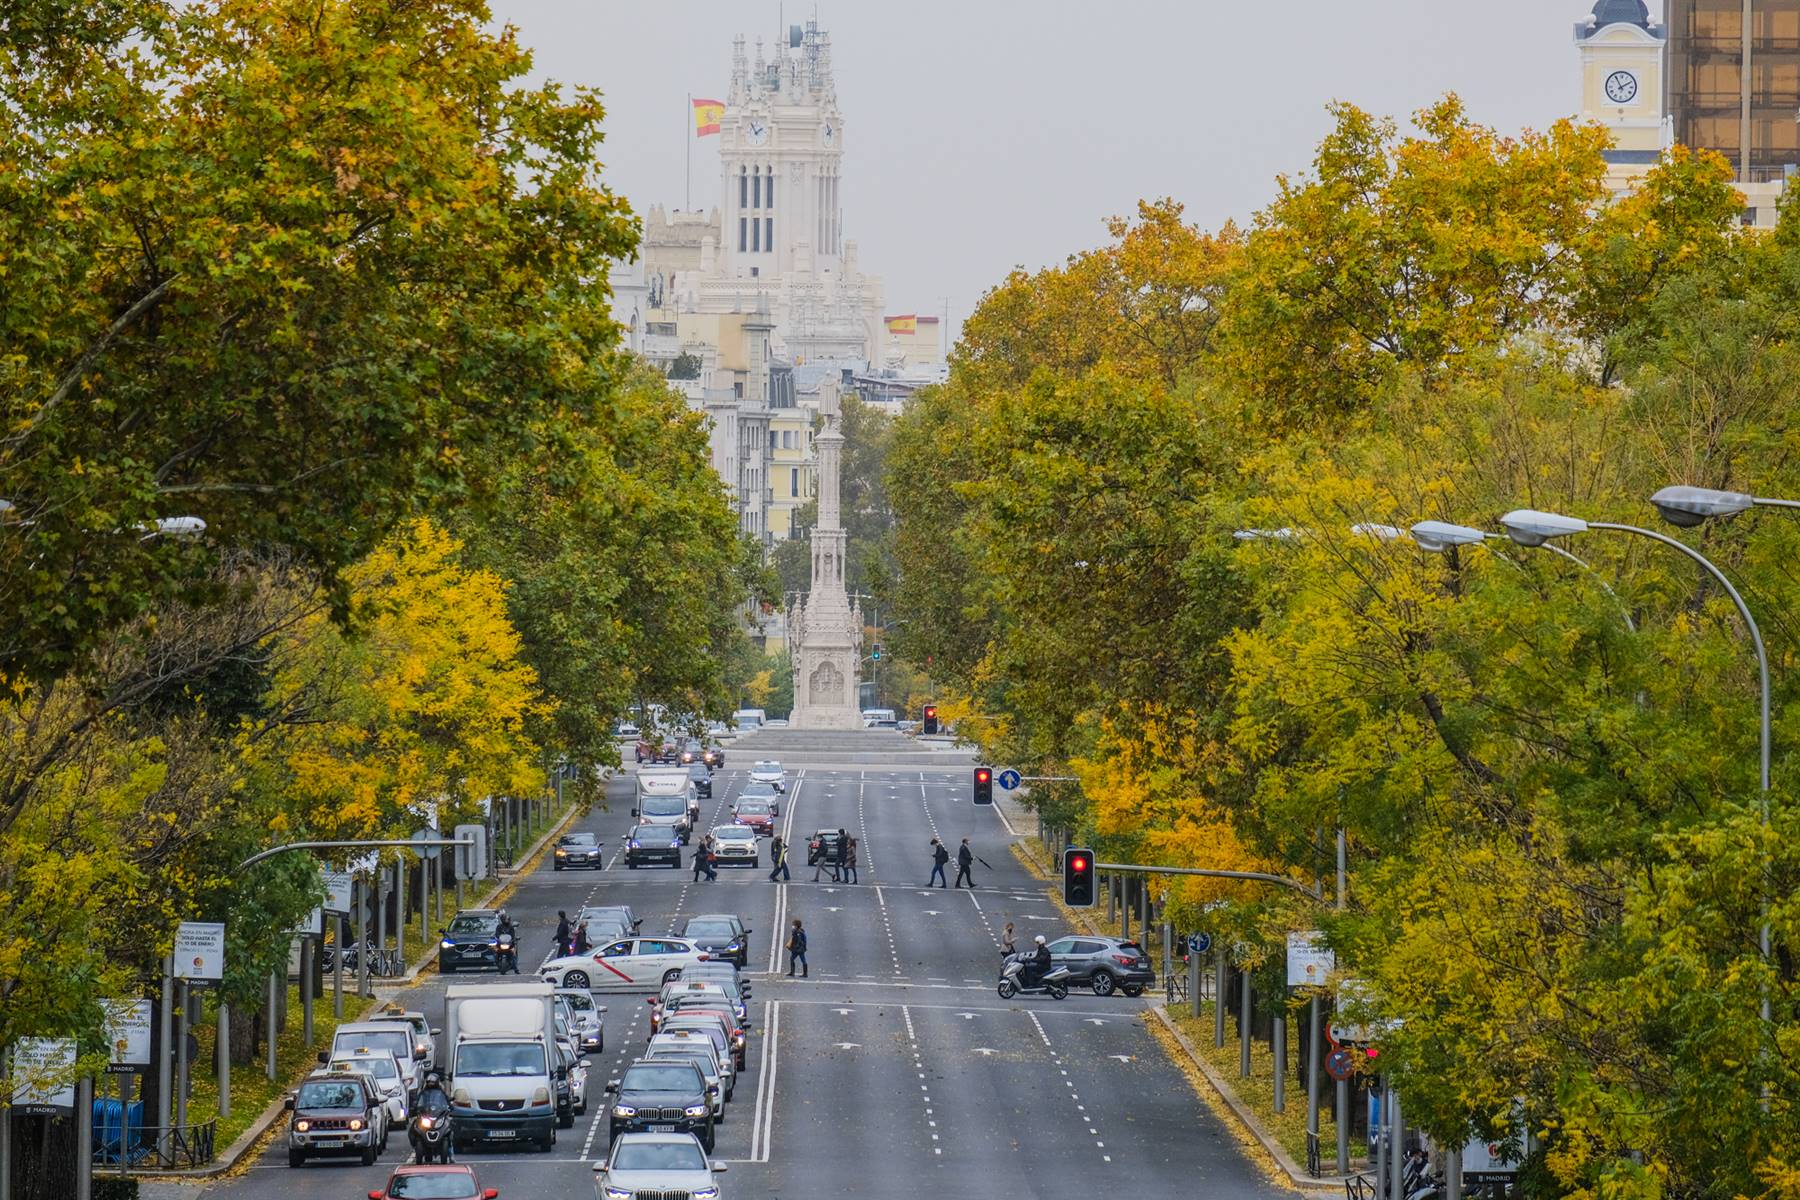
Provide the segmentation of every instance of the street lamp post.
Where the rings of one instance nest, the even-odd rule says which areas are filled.
[[[1495,534],[1473,527],[1432,520],[1416,522],[1410,531],[1416,544],[1422,549],[1434,553],[1443,553],[1457,546],[1482,544],[1492,540],[1506,540],[1506,535]],[[1635,634],[1636,627],[1630,613],[1614,591],[1586,560],[1552,543],[1546,542],[1539,547],[1576,565],[1588,573],[1613,601],[1629,630]],[[1505,555],[1498,555],[1505,561],[1512,563]]]
[[[1712,561],[1680,541],[1649,529],[1611,522],[1590,522],[1556,513],[1521,508],[1500,518],[1513,540],[1527,546],[1546,546],[1551,540],[1595,529],[1628,533],[1648,538],[1683,553],[1705,571],[1726,591],[1750,635],[1757,659],[1760,690],[1759,723],[1759,765],[1760,823],[1766,832],[1770,822],[1771,754],[1771,684],[1766,649],[1758,625],[1738,590]],[[1728,516],[1756,504],[1800,508],[1800,502],[1763,500],[1737,493],[1722,493],[1700,488],[1673,487],[1660,490],[1651,500],[1667,520],[1690,528],[1713,516]],[[1771,930],[1767,914],[1766,877],[1759,934],[1759,953],[1765,965],[1771,960]],[[1760,1015],[1763,1029],[1758,1041],[1768,1036],[1771,1024],[1771,1003],[1766,981],[1761,990]],[[1765,1083],[1762,1102],[1766,1111],[1769,1099]]]

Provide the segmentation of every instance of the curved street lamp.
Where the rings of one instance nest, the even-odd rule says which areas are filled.
[[[1696,527],[1709,519],[1734,516],[1752,507],[1800,508],[1800,501],[1756,497],[1750,494],[1684,485],[1671,485],[1658,490],[1650,499],[1662,517],[1670,523],[1683,528]]]
[[[1433,553],[1442,553],[1458,546],[1479,544],[1492,540],[1505,540],[1504,536],[1472,527],[1434,520],[1416,522],[1411,528],[1412,538],[1420,548]],[[1538,546],[1578,566],[1588,573],[1613,601],[1629,631],[1635,634],[1637,630],[1629,611],[1610,586],[1587,561],[1551,542],[1545,541]],[[1500,555],[1503,560],[1518,566],[1510,558]]]

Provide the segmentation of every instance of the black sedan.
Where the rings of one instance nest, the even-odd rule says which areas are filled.
[[[689,776],[698,797],[710,799],[712,795],[712,779],[710,769],[703,763],[695,762],[689,765]]]
[[[749,930],[737,914],[709,913],[688,917],[676,931],[706,950],[712,959],[734,962],[741,968],[747,966]]]
[[[560,836],[554,850],[553,863],[554,870],[560,871],[566,868],[579,867],[598,870],[604,866],[604,849],[595,833],[578,832]]]
[[[469,909],[457,913],[441,935],[438,962],[440,973],[452,973],[465,967],[498,968],[496,951],[498,942],[499,915],[497,910]]]

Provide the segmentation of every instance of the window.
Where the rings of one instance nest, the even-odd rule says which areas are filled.
[[[797,497],[800,495],[799,486],[799,475],[800,473],[798,468],[790,468],[790,497]]]
[[[764,224],[765,228],[764,237],[765,246],[771,253],[774,249],[773,226],[773,218],[764,218]]]
[[[740,190],[739,205],[740,209],[748,207],[748,174],[746,168],[740,168]]]
[[[769,446],[772,450],[777,448],[777,438],[775,432],[771,429],[769,436]]]
[[[760,166],[752,177],[752,199],[751,208],[762,208],[762,190],[763,181]]]
[[[742,253],[747,250],[746,239],[747,235],[746,230],[747,218],[740,217],[739,232],[739,252]]]
[[[771,164],[765,168],[768,178],[768,182],[764,207],[770,210],[774,208],[775,190],[775,178],[773,165]]]
[[[761,249],[761,223],[755,218],[750,218],[751,232],[751,248],[753,252],[759,252]]]

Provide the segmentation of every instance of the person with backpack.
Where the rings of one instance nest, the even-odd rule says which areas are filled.
[[[931,849],[933,865],[931,874],[926,887],[931,887],[933,880],[941,888],[947,888],[947,883],[944,869],[949,860],[949,853],[938,838],[934,837],[931,841]]]
[[[776,836],[773,840],[771,847],[771,858],[772,868],[768,877],[769,881],[787,880],[791,879],[787,863],[788,851],[786,843],[780,836]]]
[[[809,972],[807,957],[807,937],[800,918],[795,918],[792,923],[792,930],[786,946],[790,956],[788,976],[794,977],[796,964],[800,969],[800,977],[805,978]]]

